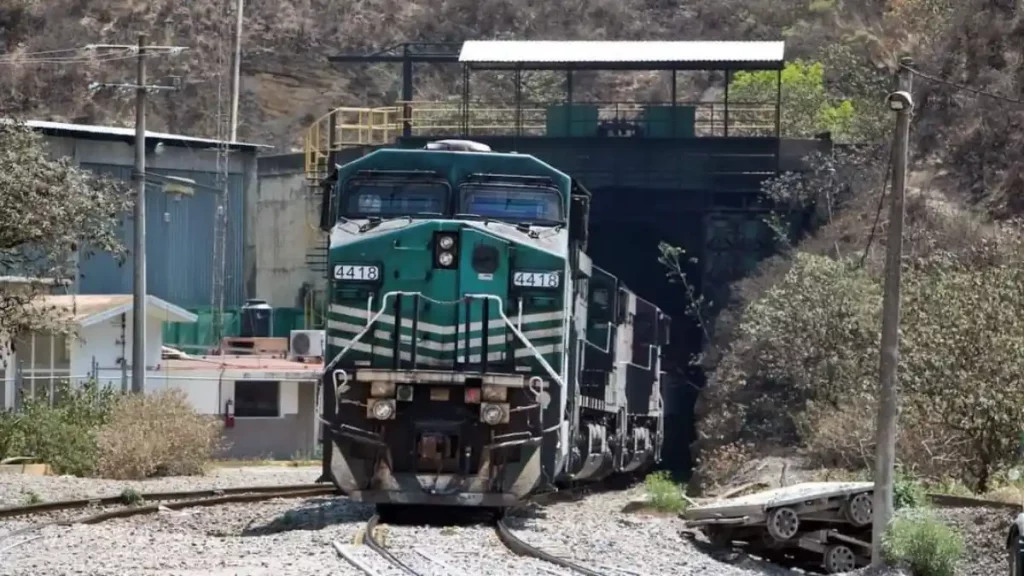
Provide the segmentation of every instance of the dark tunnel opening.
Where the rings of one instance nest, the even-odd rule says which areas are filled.
[[[702,332],[697,322],[688,312],[688,298],[683,284],[671,282],[666,267],[659,262],[659,243],[663,241],[683,248],[688,256],[701,256],[704,233],[701,212],[687,211],[666,212],[637,210],[636,203],[644,204],[644,197],[679,193],[674,191],[606,188],[592,191],[594,200],[590,223],[590,239],[588,252],[596,265],[615,275],[640,297],[653,303],[672,317],[671,341],[668,351],[663,354],[662,370],[665,374],[665,441],[661,466],[680,478],[688,478],[693,465],[690,447],[695,439],[694,407],[704,380],[703,371],[689,364],[703,346]],[[700,263],[685,267],[688,282],[699,290],[701,284]],[[624,209],[624,203],[634,204],[632,209]]]

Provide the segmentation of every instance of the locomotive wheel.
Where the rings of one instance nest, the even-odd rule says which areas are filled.
[[[834,574],[848,572],[856,569],[856,557],[852,549],[845,545],[839,544],[828,546],[824,554],[824,567],[827,573]]]
[[[768,514],[766,527],[769,534],[775,539],[779,541],[785,541],[794,537],[798,532],[800,525],[800,521],[798,515],[792,508],[786,507],[782,507],[773,510]]]
[[[857,528],[868,526],[872,523],[873,515],[873,507],[872,494],[868,493],[862,493],[856,495],[847,501],[843,509],[844,517]]]

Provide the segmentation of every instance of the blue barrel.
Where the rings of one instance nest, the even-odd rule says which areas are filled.
[[[241,319],[240,336],[244,338],[263,337],[271,337],[272,331],[272,317],[273,309],[265,300],[259,299],[248,299],[245,304],[241,307]]]

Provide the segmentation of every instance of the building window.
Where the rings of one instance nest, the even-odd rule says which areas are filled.
[[[234,384],[235,388],[234,401],[234,411],[236,417],[280,417],[280,381],[236,381]]]
[[[24,333],[15,339],[14,346],[16,368],[20,373],[21,385],[19,390],[23,398],[35,398],[39,396],[45,396],[53,400],[58,382],[69,382],[81,380],[82,376],[75,378],[70,372],[71,362],[69,344],[69,339],[63,334],[41,331],[34,333]]]

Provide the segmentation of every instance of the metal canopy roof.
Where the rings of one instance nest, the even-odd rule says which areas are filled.
[[[487,69],[510,68],[530,69],[645,70],[772,70],[783,68],[785,45],[782,41],[505,41],[465,41],[458,60],[473,68]]]
[[[28,120],[23,123],[31,129],[55,136],[62,136],[85,139],[104,140],[114,140],[130,142],[134,142],[135,132],[134,128],[128,128],[32,120]],[[221,144],[219,140],[150,131],[146,130],[146,140],[163,142],[167,145],[197,148],[214,148]],[[271,148],[271,146],[244,142],[232,142],[226,143],[230,149],[247,150],[255,150],[259,148]]]

